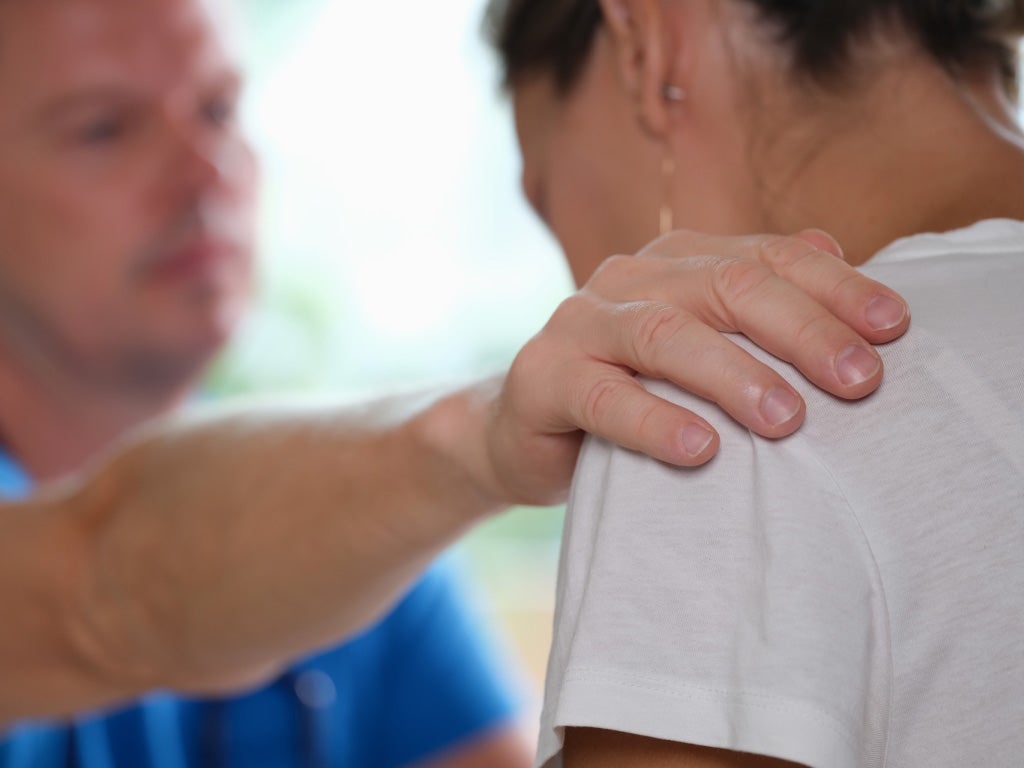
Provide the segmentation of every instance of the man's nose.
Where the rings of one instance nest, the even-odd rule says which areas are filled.
[[[165,112],[166,125],[171,137],[171,150],[168,155],[168,175],[193,192],[220,191],[231,192],[249,184],[253,173],[254,157],[251,149],[237,128],[212,122],[198,109],[187,108],[180,103]]]
[[[221,187],[230,188],[235,176],[231,155],[232,150],[231,143],[226,136],[220,135],[201,126],[188,125],[176,127],[176,149],[171,160],[176,166],[177,175],[187,187],[197,190]]]

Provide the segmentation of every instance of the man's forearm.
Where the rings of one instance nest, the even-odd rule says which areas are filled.
[[[15,613],[2,650],[4,690],[0,695],[0,720],[62,713],[103,704],[158,686],[205,693],[254,684],[292,657],[338,640],[371,620],[395,599],[430,559],[479,518],[501,507],[487,465],[481,421],[488,418],[489,398],[486,388],[451,395],[409,417],[397,413],[400,403],[355,411],[324,410],[225,417],[173,427],[135,442],[76,491],[3,511],[0,526],[12,528],[3,548],[26,547],[21,531],[30,526],[40,539],[58,543],[64,579],[51,576],[53,563],[24,562],[21,573],[7,573],[2,597],[6,617],[26,605],[25,584],[35,585],[46,595],[31,612]],[[18,671],[32,668],[56,670],[50,689],[40,689]]]

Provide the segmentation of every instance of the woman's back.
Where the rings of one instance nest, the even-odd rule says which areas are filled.
[[[806,390],[810,416],[802,433],[777,444],[736,427],[722,430],[722,452],[709,467],[695,471],[671,469],[595,440],[584,449],[570,506],[559,586],[559,608],[546,697],[542,758],[553,757],[561,746],[557,728],[586,725],[673,741],[756,753],[822,767],[1019,765],[1024,749],[1024,400],[1024,326],[1018,298],[1024,294],[1024,223],[991,221],[950,235],[918,237],[897,244],[869,264],[866,271],[903,292],[915,309],[915,325],[906,337],[883,351],[888,375],[880,391],[866,402],[849,404]],[[707,415],[714,407],[659,383],[652,390]],[[774,362],[797,385],[792,368]]]

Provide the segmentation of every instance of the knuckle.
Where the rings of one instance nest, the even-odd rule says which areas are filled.
[[[680,258],[676,261],[682,271],[713,275],[716,271],[727,267],[727,265],[735,261],[740,261],[736,257],[726,256],[710,253],[702,253],[700,254]]]
[[[802,265],[812,262],[816,264],[826,258],[831,262],[836,261],[835,256],[829,254],[803,239],[799,238],[780,236],[770,236],[760,241],[757,248],[757,259],[777,273],[797,269]]]
[[[571,315],[583,304],[587,302],[582,293],[578,292],[571,295],[560,302],[552,316],[552,320],[564,318],[567,314]]]
[[[506,378],[507,383],[512,387],[522,381],[531,381],[535,374],[545,371],[542,361],[545,356],[545,348],[546,340],[543,332],[536,335],[525,344],[516,355],[509,368]]]
[[[833,333],[836,321],[832,316],[823,311],[802,319],[796,327],[792,337],[798,350],[814,353],[821,349],[824,344],[834,337]]]
[[[758,239],[756,243],[756,252],[757,258],[766,264],[785,262],[792,258],[794,254],[813,250],[813,246],[806,242],[797,238],[779,235],[769,235]]]
[[[545,328],[537,334],[523,346],[515,357],[505,377],[512,384],[521,386],[524,390],[548,387],[557,382],[568,364],[576,358],[567,353],[567,345],[571,351],[572,342],[566,340],[564,335]]]
[[[709,246],[713,238],[703,233],[683,229],[674,230],[659,237],[637,252],[637,256],[664,259],[684,258],[695,253],[699,252]]]
[[[596,303],[595,298],[585,291],[578,291],[562,301],[552,314],[541,333],[549,332],[553,329],[559,329],[575,325],[578,321],[594,312]]]
[[[648,365],[652,364],[675,338],[684,333],[695,320],[694,316],[675,306],[669,305],[659,305],[652,309],[646,308],[638,312],[636,331],[634,339],[636,359],[647,361]]]
[[[608,269],[621,269],[628,268],[635,261],[635,257],[622,254],[615,254],[605,259],[603,263]]]
[[[844,296],[855,295],[860,292],[869,290],[872,282],[855,269],[844,264],[843,273],[832,285],[825,296],[830,305],[837,305]]]
[[[739,259],[730,259],[719,263],[712,273],[713,292],[727,308],[740,304],[763,287],[772,275],[772,271],[761,262]]]
[[[657,403],[647,399],[637,415],[634,433],[639,436],[650,436],[656,432],[661,421],[660,417],[661,413]]]
[[[580,411],[584,424],[592,427],[605,421],[606,415],[609,411],[615,408],[615,404],[621,399],[622,391],[622,381],[618,378],[606,376],[598,379],[587,387],[581,401]]]
[[[635,257],[624,255],[613,255],[602,262],[594,272],[587,285],[595,290],[599,291],[607,284],[615,284],[629,277],[633,272],[636,266],[636,261]]]
[[[581,310],[575,298],[565,300],[556,310],[541,330],[528,340],[520,349],[513,360],[506,377],[513,381],[542,381],[549,380],[568,357],[565,350],[580,346],[579,335],[580,326],[586,327],[585,319],[581,324]]]

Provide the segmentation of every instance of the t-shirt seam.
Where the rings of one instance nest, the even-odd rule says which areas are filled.
[[[619,675],[602,669],[573,666],[566,670],[564,677],[566,683],[574,681],[607,683],[618,687],[664,694],[676,698],[703,701],[713,698],[721,699],[733,696],[746,698],[745,706],[790,714],[799,714],[810,720],[809,714],[816,714],[821,725],[839,737],[856,752],[860,743],[839,717],[817,704],[806,700],[760,692],[737,689],[718,688],[686,683],[670,686],[659,680],[648,676],[623,673]]]

